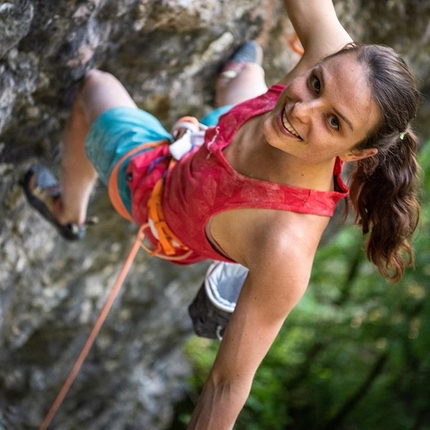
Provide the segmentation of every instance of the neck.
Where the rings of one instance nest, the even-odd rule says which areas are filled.
[[[333,172],[335,159],[319,164],[313,164],[302,160],[296,157],[286,153],[280,149],[274,148],[266,142],[263,145],[263,151],[267,151],[270,155],[271,160],[270,164],[273,174],[274,181],[276,182],[295,187],[304,188],[320,191],[329,191],[333,190]]]
[[[319,191],[329,191],[333,190],[333,174],[335,159],[329,160],[323,163],[313,164],[286,153],[276,148],[274,148],[278,153],[276,157],[282,165],[282,169],[284,173],[285,182],[289,185],[302,188],[306,188]],[[265,144],[271,148],[269,144]]]

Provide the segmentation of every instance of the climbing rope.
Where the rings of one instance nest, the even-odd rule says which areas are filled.
[[[121,271],[117,278],[115,283],[112,288],[87,340],[70,372],[53,403],[45,418],[39,428],[39,430],[46,430],[52,421],[63,402],[72,385],[94,342],[112,306],[122,286],[134,260],[141,245],[143,232],[141,228],[130,251]]]

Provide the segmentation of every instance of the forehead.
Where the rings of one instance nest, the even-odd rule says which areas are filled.
[[[354,131],[362,130],[364,137],[369,130],[376,126],[379,121],[381,116],[377,105],[373,97],[368,78],[366,66],[358,62],[354,53],[347,53],[324,60],[320,65],[324,78],[324,82],[326,93],[332,103],[352,124]]]

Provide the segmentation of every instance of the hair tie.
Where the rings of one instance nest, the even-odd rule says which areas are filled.
[[[400,133],[399,136],[400,140],[403,140],[406,134],[406,131],[404,131]]]

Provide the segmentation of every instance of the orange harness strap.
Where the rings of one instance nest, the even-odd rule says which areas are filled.
[[[155,184],[148,202],[148,217],[149,221],[147,226],[152,225],[156,230],[158,237],[158,246],[154,249],[150,249],[144,244],[142,239],[141,246],[152,255],[169,260],[181,260],[188,257],[192,252],[187,246],[183,244],[171,230],[165,221],[164,214],[162,209],[161,200],[163,185],[163,177]],[[184,254],[174,257],[178,250],[189,251]],[[176,163],[174,159],[172,159],[169,164],[168,170],[172,168]]]

